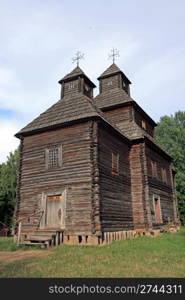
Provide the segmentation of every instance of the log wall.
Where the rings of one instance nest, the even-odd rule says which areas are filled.
[[[116,88],[120,87],[120,82],[121,78],[120,75],[113,75],[113,77],[112,75],[110,79],[109,77],[107,78],[101,79],[100,84],[100,92],[103,92],[111,90],[114,88]]]
[[[19,203],[17,211],[17,218],[23,217],[31,214],[39,209],[43,193],[61,190],[67,190],[66,209],[66,234],[90,234],[99,228],[98,219],[94,220],[94,216],[92,212],[92,205],[97,214],[98,200],[94,200],[92,183],[93,179],[92,172],[94,175],[95,167],[93,162],[94,156],[94,147],[92,139],[94,133],[93,122],[87,122],[85,123],[77,124],[69,127],[48,131],[30,136],[25,137],[22,143],[21,170],[19,182]],[[62,166],[47,169],[45,163],[45,148],[62,144]],[[34,230],[39,218],[37,216],[32,223],[27,223],[23,224],[23,230]]]
[[[132,201],[133,213],[134,228],[138,229],[143,228],[147,228],[151,227],[150,212],[149,208],[148,195],[148,191],[147,172],[145,160],[145,145],[144,143],[140,143],[138,144],[132,145],[129,155],[130,162],[131,182]]]
[[[104,113],[108,119],[120,129],[123,133],[124,134],[130,137],[131,136],[134,134],[134,121],[133,108],[130,106],[126,107],[122,107],[104,111]]]
[[[154,227],[156,225],[155,222],[153,203],[153,195],[157,195],[160,196],[160,200],[162,217],[162,223],[167,223],[169,219],[174,221],[178,220],[176,206],[177,208],[176,198],[173,183],[172,172],[171,167],[171,163],[155,151],[147,146],[146,147],[146,154],[148,174],[149,197],[151,213],[152,215],[152,222]],[[151,161],[155,161],[157,168],[157,175],[155,178],[153,175],[152,170]],[[165,168],[166,172],[167,178],[166,182],[164,182],[162,175],[162,168]]]
[[[145,130],[149,135],[153,137],[154,135],[154,127],[148,122],[144,116],[136,110],[134,110],[134,117],[136,124],[138,124],[141,128],[142,126],[142,121],[144,121],[146,125],[146,129]]]
[[[109,110],[105,110],[104,113],[110,120],[110,121],[118,127],[122,132],[124,134],[128,137],[133,139],[139,136],[145,135],[151,137],[153,137],[153,133],[154,129],[152,125],[132,106],[123,106],[125,107],[116,108]],[[142,121],[144,120],[146,125],[146,129],[142,129]]]
[[[106,232],[117,231],[123,230],[127,228],[133,228],[132,210],[130,181],[129,158],[128,154],[129,152],[129,146],[124,142],[112,134],[105,128],[100,126],[99,129],[98,139],[99,141],[99,162],[100,182],[101,204],[100,208],[101,210],[101,215],[102,231]],[[112,152],[119,154],[119,175],[112,174]]]

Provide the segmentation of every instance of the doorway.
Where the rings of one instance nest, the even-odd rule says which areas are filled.
[[[154,213],[155,217],[155,223],[162,223],[161,209],[160,200],[160,196],[156,195],[154,195],[153,198]]]
[[[45,221],[44,228],[53,229],[64,229],[65,227],[65,192],[61,192],[63,193],[47,193],[45,196]]]

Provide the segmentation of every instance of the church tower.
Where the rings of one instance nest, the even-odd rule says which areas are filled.
[[[109,120],[121,130],[123,134],[132,139],[139,138],[146,134],[149,138],[153,138],[154,132],[154,128],[156,124],[146,112],[131,98],[130,93],[130,87],[131,81],[127,77],[114,62],[98,77],[99,83],[99,94],[95,98],[95,102],[97,106],[101,109]]]
[[[124,90],[130,97],[130,86],[131,82],[130,81],[126,76],[118,67],[114,62],[109,68],[104,71],[98,79],[100,83],[99,88],[101,93],[112,90],[113,89],[117,89]]]
[[[61,84],[61,100],[64,96],[69,95],[73,95],[77,93],[80,93],[85,95],[89,97],[89,98],[93,98],[93,88],[95,88],[96,87],[93,82],[89,79],[81,69],[78,65],[73,71],[68,74],[58,82]]]

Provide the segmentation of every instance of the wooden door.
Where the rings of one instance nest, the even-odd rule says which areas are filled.
[[[46,227],[49,228],[64,228],[65,226],[65,202],[64,195],[48,195],[46,201]]]
[[[159,198],[155,197],[154,200],[154,205],[155,219],[156,223],[161,223],[161,217],[160,206],[160,202]]]

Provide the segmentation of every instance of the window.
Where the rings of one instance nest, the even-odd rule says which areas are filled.
[[[112,174],[114,175],[118,175],[119,173],[119,154],[117,153],[112,153]]]
[[[66,87],[68,91],[73,90],[75,86],[75,84],[73,82],[71,83],[66,84]]]
[[[143,119],[141,122],[141,127],[146,130],[146,123]]]
[[[166,168],[162,167],[161,171],[162,169],[162,181],[166,183],[167,183],[167,175]]]
[[[62,163],[62,150],[61,146],[59,147],[55,147],[47,149],[46,150],[46,156],[45,154],[46,162],[46,168],[60,167]]]
[[[113,84],[112,80],[108,80],[110,81],[107,81],[107,86],[112,86]]]
[[[48,165],[53,167],[54,166],[58,166],[59,164],[59,149],[57,148],[53,148],[55,149],[49,149],[49,154]]]
[[[157,163],[153,161],[151,161],[152,177],[158,178],[156,177],[158,177],[157,174]]]
[[[84,94],[89,97],[91,97],[91,90],[92,90],[89,85],[85,84],[84,85]]]
[[[87,90],[87,93],[90,89],[90,87],[86,84],[84,84],[84,88],[86,92]]]
[[[124,91],[126,89],[126,85],[124,81],[122,83]]]

